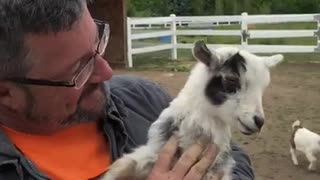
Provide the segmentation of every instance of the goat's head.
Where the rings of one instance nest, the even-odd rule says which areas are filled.
[[[270,73],[269,69],[282,61],[283,57],[282,55],[265,56],[258,56],[243,50],[239,50],[235,48],[221,48],[214,50],[209,50],[203,41],[198,41],[194,44],[193,53],[194,57],[201,63],[202,71],[206,71],[207,76],[204,89],[204,94],[209,103],[214,106],[214,112],[219,118],[233,125],[236,125],[241,132],[248,135],[259,131],[263,126],[265,118],[262,103],[263,92],[270,82]]]

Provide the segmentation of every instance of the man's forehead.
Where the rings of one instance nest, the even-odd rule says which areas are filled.
[[[60,32],[56,33],[40,34],[30,34],[25,38],[26,46],[30,49],[31,53],[35,60],[34,65],[36,65],[38,60],[43,62],[39,62],[39,66],[44,63],[47,66],[53,65],[60,69],[64,68],[73,64],[82,56],[93,50],[94,46],[96,43],[97,31],[96,26],[93,21],[89,13],[84,13],[80,20],[75,23],[69,31]]]

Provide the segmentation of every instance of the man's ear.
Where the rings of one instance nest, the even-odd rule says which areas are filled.
[[[22,111],[24,103],[24,93],[21,88],[9,82],[0,82],[0,106],[4,107],[13,111],[20,112]]]

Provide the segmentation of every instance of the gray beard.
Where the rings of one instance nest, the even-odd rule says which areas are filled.
[[[108,87],[105,87],[104,84],[101,84],[100,89],[103,93],[103,97],[97,102],[97,107],[100,107],[99,111],[92,111],[84,110],[84,109],[80,107],[80,103],[83,98],[84,97],[80,97],[77,107],[76,111],[67,118],[59,123],[64,126],[69,126],[73,124],[77,124],[85,122],[95,121],[106,116],[107,112],[107,109],[106,109],[108,101],[109,96],[109,92]],[[45,119],[50,118],[48,117],[40,117],[34,116],[34,108],[36,108],[34,103],[34,99],[29,90],[25,88],[25,91],[27,94],[28,105],[27,106],[26,112],[25,112],[28,119],[32,119],[39,122],[39,123],[43,123]]]
[[[94,121],[98,119],[103,118],[106,114],[106,100],[103,100],[105,101],[100,103],[102,103],[101,107],[103,108],[99,111],[101,112],[92,112],[84,110],[78,106],[78,107],[75,113],[74,113],[67,119],[61,123],[63,125],[78,124],[80,123]]]
[[[85,110],[80,107],[81,97],[78,105],[78,106],[75,112],[71,115],[66,120],[62,121],[62,123],[60,124],[65,125],[76,124],[85,122],[94,121],[98,119],[103,118],[106,114],[107,98],[108,96],[104,86],[102,85],[100,89],[102,91],[103,95],[102,99],[99,100],[99,102],[97,102],[97,106],[101,108],[98,112],[94,112]]]

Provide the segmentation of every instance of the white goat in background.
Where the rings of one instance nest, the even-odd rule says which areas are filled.
[[[290,151],[292,160],[294,165],[298,165],[297,154],[296,156],[297,150],[303,153],[304,153],[310,164],[309,164],[308,168],[311,172],[316,170],[316,165],[317,157],[316,159],[317,154],[320,154],[320,135],[317,134],[307,129],[302,126],[300,120],[296,120],[292,125],[293,132],[290,141]]]
[[[279,63],[283,59],[283,55],[265,56],[257,56],[248,52],[234,48],[221,48],[210,51],[203,41],[197,41],[194,46],[193,53],[198,62],[193,69],[184,87],[175,99],[171,102],[169,107],[163,110],[159,117],[150,127],[147,144],[135,149],[133,153],[127,154],[115,162],[108,171],[102,178],[105,180],[126,179],[135,180],[145,179],[152,168],[158,157],[158,153],[161,148],[174,133],[179,137],[179,148],[183,152],[192,144],[202,140],[206,143],[214,143],[218,146],[220,151],[215,161],[211,166],[203,179],[206,180],[216,173],[224,173],[223,180],[231,180],[231,170],[235,163],[230,153],[231,125],[237,126],[240,131],[244,134],[249,135],[259,131],[262,127],[264,123],[264,113],[262,105],[262,97],[264,90],[268,85],[270,81],[270,75],[269,68]]]

